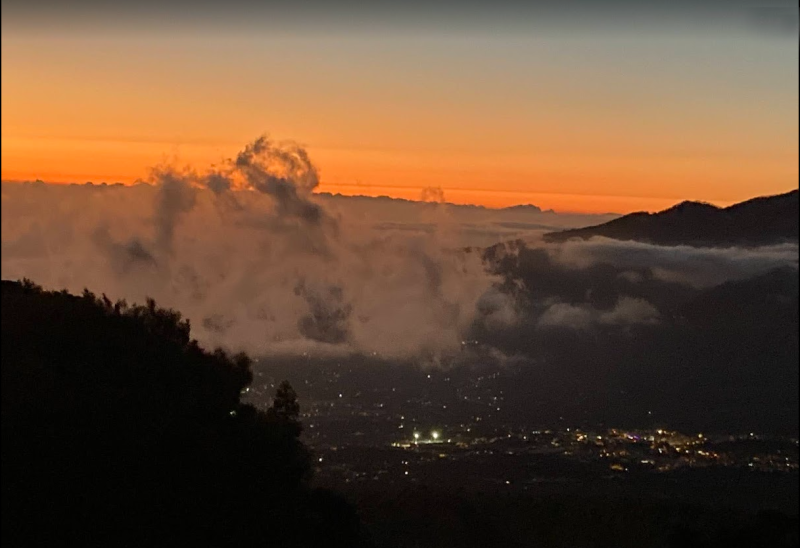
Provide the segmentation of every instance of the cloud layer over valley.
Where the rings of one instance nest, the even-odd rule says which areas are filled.
[[[192,321],[193,334],[203,343],[263,355],[293,354],[334,355],[352,353],[434,362],[461,351],[464,339],[478,332],[499,332],[527,325],[538,330],[556,327],[586,329],[657,325],[665,314],[650,295],[637,289],[656,282],[699,289],[762,274],[778,266],[797,266],[796,244],[748,250],[675,248],[606,240],[543,245],[539,236],[546,231],[599,224],[614,216],[563,215],[526,205],[502,210],[447,204],[442,189],[426,189],[419,202],[317,193],[320,174],[302,147],[261,137],[245,147],[237,156],[205,172],[159,165],[142,184],[132,186],[87,184],[2,183],[2,278],[30,278],[49,289],[90,290],[140,303],[149,295],[161,305],[176,308]],[[602,264],[614,269],[614,280],[626,286],[602,303],[591,295],[592,269]],[[515,277],[509,269],[517,256],[514,246],[524,245],[546,267],[531,277]],[[522,242],[489,252],[483,249],[495,243],[518,240]],[[554,275],[569,286],[548,289]]]

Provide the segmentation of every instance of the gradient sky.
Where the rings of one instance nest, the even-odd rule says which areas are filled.
[[[56,6],[4,2],[2,44],[2,180],[130,182],[147,175],[147,167],[167,160],[202,167],[230,156],[261,133],[304,143],[321,172],[321,191],[417,198],[424,187],[442,187],[448,201],[496,206],[529,203],[557,210],[619,212],[661,209],[686,198],[725,204],[759,195],[783,192],[798,187],[798,61],[796,8],[754,11],[741,3],[705,4],[701,11],[686,4],[665,11],[629,9],[622,4],[599,13],[576,1],[570,10],[530,10],[500,2],[496,12],[473,10],[424,12],[416,5],[399,12],[329,12],[233,10],[233,15],[209,6],[190,12],[141,4],[129,9],[60,11]]]

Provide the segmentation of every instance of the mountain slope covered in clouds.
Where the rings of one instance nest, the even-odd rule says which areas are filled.
[[[508,326],[477,325],[469,337],[516,358],[517,373],[507,375],[507,385],[500,387],[505,395],[505,407],[533,422],[555,424],[562,420],[574,424],[610,424],[629,427],[673,427],[687,431],[797,433],[798,424],[798,272],[796,266],[760,260],[761,271],[743,270],[737,250],[704,249],[699,257],[688,247],[672,248],[693,278],[680,278],[663,273],[653,248],[653,266],[638,266],[612,259],[629,255],[631,244],[619,243],[617,252],[597,256],[589,265],[576,262],[568,255],[520,244],[491,247],[485,255],[490,268],[504,278],[500,290],[513,297],[519,320]],[[693,263],[730,275],[727,282],[710,281]],[[569,243],[562,246],[588,247],[587,243]]]
[[[724,209],[688,202],[660,214],[627,216],[613,222],[607,217],[556,214],[531,206],[501,209],[446,204],[442,191],[423,193],[421,202],[317,193],[319,177],[304,148],[259,137],[223,165],[204,173],[162,166],[152,170],[148,183],[130,187],[95,185],[2,184],[2,278],[34,279],[48,289],[79,292],[86,286],[115,298],[141,302],[149,297],[185,314],[199,343],[281,361],[308,360],[344,365],[365,357],[384,364],[452,368],[456,366],[520,368],[510,385],[496,387],[509,422],[635,425],[661,424],[698,431],[797,432],[797,192],[755,200]],[[566,243],[541,243],[542,233],[594,225],[593,229],[566,232]],[[570,234],[611,236],[585,241]],[[795,241],[759,246],[751,244],[778,239]]]
[[[598,236],[621,240],[632,240],[664,245],[718,246],[725,245],[761,245],[798,241],[798,191],[794,190],[785,194],[756,198],[724,208],[698,202],[685,201],[669,209],[653,214],[645,212],[633,213],[597,226],[549,233],[544,236],[546,241],[561,242],[574,238],[587,239]]]

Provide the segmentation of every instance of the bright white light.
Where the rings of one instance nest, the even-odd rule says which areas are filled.
[[[418,440],[420,436],[421,435],[417,432],[413,432],[415,433],[413,435],[415,440]]]
[[[431,435],[434,440],[438,440],[439,436],[440,438],[440,433],[437,431],[432,431]]]

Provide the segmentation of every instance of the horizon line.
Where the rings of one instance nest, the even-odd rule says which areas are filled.
[[[472,207],[498,211],[522,207],[532,207],[538,209],[540,213],[549,213],[560,215],[622,216],[635,213],[652,213],[662,211],[686,202],[691,202],[707,204],[722,208],[760,198],[783,195],[799,190],[797,186],[782,192],[756,195],[741,200],[727,201],[723,200],[717,201],[671,198],[674,204],[663,209],[653,210],[642,209],[623,213],[612,211],[580,211],[564,209],[546,208],[529,201],[523,201],[511,205],[497,207],[474,202],[454,202],[446,199],[441,202],[408,198],[386,194],[348,194],[328,188],[322,184],[312,192],[316,195],[327,195],[332,197],[382,199],[422,204],[436,204],[457,207]],[[82,183],[74,181],[46,181],[38,179],[0,179],[1,184],[41,184],[59,186],[118,186],[131,187],[143,184],[155,187],[155,184],[139,179],[130,183],[118,181],[110,182],[104,181],[100,182],[86,181]],[[444,191],[502,194],[577,197],[630,198],[653,199],[666,201],[670,198],[656,198],[651,197],[562,193],[544,193],[513,191],[496,191],[485,189],[447,188],[435,187]],[[334,188],[377,189],[389,189],[424,192],[428,187],[351,184],[332,184]]]

